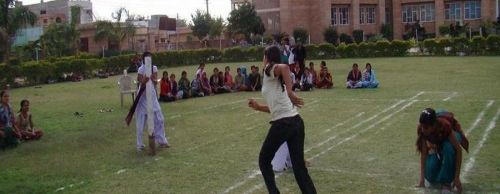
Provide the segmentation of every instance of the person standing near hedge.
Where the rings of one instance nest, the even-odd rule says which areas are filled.
[[[303,76],[305,69],[305,60],[307,56],[306,52],[306,48],[304,47],[302,43],[299,42],[299,44],[297,44],[295,50],[296,48],[295,55],[295,59],[297,62],[299,67],[298,76],[296,76],[300,78]]]

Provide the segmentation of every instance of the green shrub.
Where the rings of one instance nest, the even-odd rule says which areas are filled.
[[[384,57],[391,56],[391,51],[390,53],[391,46],[390,48],[391,44],[389,41],[385,40],[386,41],[377,41],[374,45],[374,50],[375,50],[378,52],[374,54],[377,56]]]
[[[333,27],[329,27],[325,29],[323,33],[324,39],[328,43],[336,45],[339,37],[338,36],[337,30]]]
[[[307,30],[303,28],[295,28],[293,31],[293,37],[294,37],[296,42],[299,43],[306,43],[308,39],[308,36],[309,34]]]
[[[23,76],[25,76],[26,80],[30,86],[31,85],[45,83],[48,79],[52,78],[56,78],[55,71],[55,66],[50,63],[46,62],[41,62],[31,61],[23,64],[21,68],[21,72]]]
[[[343,58],[348,58],[356,56],[355,49],[355,44],[350,44],[348,45],[344,43],[341,43],[337,48],[337,55],[338,55]]]
[[[353,41],[352,37],[347,34],[343,33],[342,33],[339,38],[339,39],[341,43],[349,44],[353,43]]]
[[[450,35],[450,27],[447,25],[443,25],[439,26],[439,32],[440,36],[443,36]]]
[[[364,38],[364,34],[363,30],[354,30],[352,34],[353,34],[353,38],[355,43],[359,43],[363,42]]]
[[[474,36],[476,37],[473,37],[471,42],[470,49],[473,54],[478,55],[484,55],[486,51],[486,40],[484,37],[478,36]]]
[[[437,49],[437,43],[435,39],[427,39],[423,41],[423,46],[424,48],[429,54],[434,55],[436,53]]]
[[[452,39],[452,52],[455,53],[459,52],[463,52],[466,54],[470,53],[470,42],[468,38],[464,37],[457,37]]]
[[[486,39],[487,49],[488,53],[494,55],[499,55],[500,53],[500,36],[498,35],[489,35]]]
[[[406,56],[408,53],[408,51],[412,46],[411,42],[407,41],[395,40],[393,41],[392,41],[389,48],[391,57],[392,56]]]

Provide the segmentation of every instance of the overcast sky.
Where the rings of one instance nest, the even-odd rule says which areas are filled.
[[[148,16],[158,14],[164,14],[174,18],[178,14],[180,18],[184,18],[189,22],[191,19],[191,14],[195,12],[195,10],[200,9],[204,11],[206,10],[206,0],[91,0],[93,7],[93,11],[96,17],[102,19],[111,19],[111,13],[121,7],[124,7],[129,10],[131,14],[134,14]],[[211,15],[217,17],[221,16],[226,20],[231,10],[231,0],[209,0],[209,10]],[[40,0],[22,0],[24,5],[40,3]],[[48,3],[48,0],[44,1]]]

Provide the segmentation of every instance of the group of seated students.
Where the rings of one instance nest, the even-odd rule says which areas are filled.
[[[208,77],[205,71],[205,64],[201,62],[192,81],[187,78],[187,72],[183,71],[180,79],[176,82],[176,74],[169,74],[165,70],[160,81],[160,95],[159,100],[165,102],[169,102],[192,97],[200,97],[232,92],[245,91],[260,91],[262,86],[262,77],[257,66],[251,66],[251,73],[247,76],[245,68],[237,68],[236,74],[234,78],[230,71],[230,67],[226,66],[223,72],[216,68],[213,69],[213,73]],[[328,69],[325,61],[321,61],[319,73],[316,71],[314,62],[310,62],[308,67],[305,68],[301,77],[299,74],[300,70],[298,66],[292,64],[290,67],[293,90],[309,91],[314,88],[325,89],[330,89],[334,86],[332,74]],[[371,64],[367,63],[363,73],[358,69],[358,65],[354,63],[347,77],[347,88],[378,88],[378,82],[375,76],[375,71],[371,68]]]
[[[358,64],[354,63],[352,66],[352,70],[348,73],[346,85],[348,89],[363,88],[377,88],[379,84],[378,80],[377,82],[375,71],[372,68],[372,67],[370,63],[366,63],[365,69],[362,74],[361,72],[358,68]]]
[[[314,65],[316,65],[312,62],[309,63],[309,67],[305,67],[302,76],[299,75],[299,71],[298,67],[293,64],[290,65],[291,76],[293,83],[293,90],[299,89],[302,91],[309,91],[315,88],[324,89],[328,89],[332,88],[334,84],[332,74],[328,69],[325,61],[321,61],[319,73],[315,70]]]
[[[237,74],[233,77],[230,71],[230,67],[226,66],[223,72],[214,67],[212,75],[208,77],[205,71],[205,64],[201,62],[196,72],[195,77],[191,82],[187,77],[187,72],[183,71],[180,78],[177,83],[175,74],[170,74],[170,78],[167,71],[164,71],[162,78],[160,81],[160,95],[159,100],[165,102],[171,102],[176,100],[189,98],[192,97],[200,97],[232,92],[245,91],[257,91],[261,90],[262,84],[262,76],[260,75],[258,67],[254,66],[251,67],[251,72],[247,77],[246,73],[246,69],[237,68]]]
[[[40,130],[35,130],[32,118],[30,111],[30,102],[27,100],[22,100],[20,104],[21,107],[16,119],[16,117],[13,110],[9,103],[10,101],[10,94],[6,89],[0,92],[1,101],[0,99],[0,149],[4,149],[17,146],[19,143],[19,141],[38,140],[43,136],[43,132]]]

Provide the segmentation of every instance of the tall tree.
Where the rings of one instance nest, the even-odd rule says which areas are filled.
[[[206,13],[200,10],[196,10],[195,14],[193,15],[194,14],[191,15],[192,19],[192,23],[190,26],[194,36],[198,37],[199,41],[203,39],[209,34],[211,25],[211,16]]]
[[[2,12],[1,14],[2,20],[0,24],[0,28],[3,33],[0,33],[1,39],[7,44],[0,44],[0,54],[3,54],[5,60],[10,54],[10,49],[12,44],[11,37],[15,37],[16,32],[20,29],[29,26],[33,26],[37,20],[37,16],[27,8],[22,6],[12,8],[8,8],[12,3],[12,1],[6,0],[0,0],[2,7]]]
[[[55,57],[66,56],[76,54],[78,49],[79,33],[77,29],[73,25],[69,23],[55,23],[48,26],[45,31],[41,38],[41,44],[42,48],[47,56],[57,56]]]
[[[133,37],[136,33],[136,29],[132,22],[131,16],[129,13],[129,11],[124,8],[119,8],[116,12],[112,13],[112,17],[115,21],[114,22],[110,21],[97,21],[96,24],[95,41],[106,40],[108,41],[108,44],[114,44],[118,47],[116,48],[121,51],[121,42],[127,38]]]
[[[219,37],[223,31],[225,26],[224,23],[224,21],[222,17],[218,17],[220,18],[212,18],[210,22],[210,27],[209,34],[210,38],[212,38]]]
[[[251,3],[245,2],[240,6],[236,9],[232,10],[228,19],[228,31],[234,34],[244,34],[247,39],[249,38],[251,34],[258,34],[262,35],[265,31],[264,23],[263,25],[260,17],[258,17],[255,8]]]

